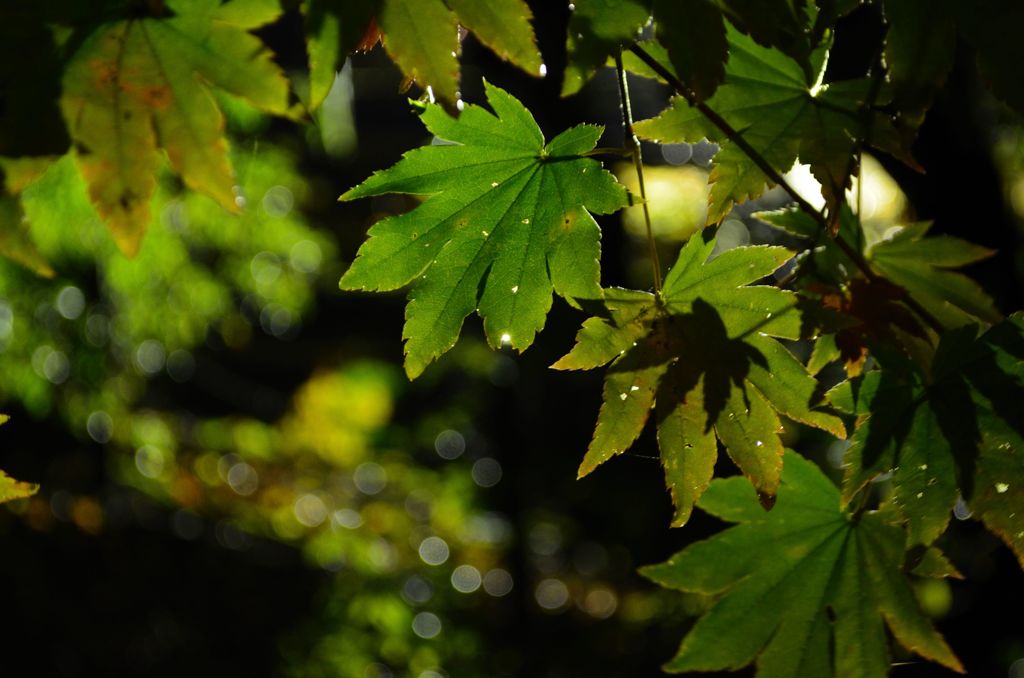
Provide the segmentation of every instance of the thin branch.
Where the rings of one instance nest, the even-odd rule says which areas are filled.
[[[698,99],[689,87],[657,61],[638,44],[634,43],[628,49],[663,79],[692,106],[702,114],[733,143],[742,150],[753,163],[773,182],[782,188],[796,203],[799,208],[813,218],[826,233],[830,233],[830,226],[825,216],[798,193],[766,159],[744,139],[742,135],[714,110]],[[863,255],[854,249],[840,237],[834,237],[833,241],[871,283],[884,279],[873,271]],[[908,293],[901,301],[916,313],[939,334],[945,332],[945,327],[915,300]]]
[[[692,106],[702,114],[733,143],[742,150],[755,165],[775,184],[779,186],[796,202],[800,209],[813,216],[818,223],[827,228],[827,224],[822,214],[797,192],[785,179],[745,138],[714,110],[698,99],[689,87],[657,61],[639,45],[635,43],[630,46],[630,50],[661,77]]]
[[[660,262],[653,234],[645,188],[641,144],[634,131],[630,100],[626,73],[623,65],[620,51],[615,56],[625,139],[625,143],[632,145],[632,156],[638,179],[639,188],[646,228],[650,259],[652,264],[655,295],[660,298],[662,283]]]

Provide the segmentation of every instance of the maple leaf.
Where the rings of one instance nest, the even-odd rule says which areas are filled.
[[[380,5],[379,23],[384,48],[408,79],[416,81],[425,89],[429,86],[435,95],[449,105],[458,99],[459,72],[458,55],[460,48],[459,25],[470,31],[501,58],[512,63],[533,76],[543,75],[541,59],[530,22],[532,13],[524,0],[392,0],[378,0]],[[351,0],[334,0],[345,6]]]
[[[847,469],[842,496],[849,502],[873,477],[892,471],[893,493],[890,502],[906,517],[911,544],[930,544],[944,531],[959,493],[990,530],[1002,537],[1024,565],[1024,485],[1016,481],[1024,474],[1024,424],[1019,407],[1024,400],[1024,313],[1017,313],[976,339],[976,327],[969,326],[950,331],[941,338],[928,377],[915,370],[889,367],[840,384],[827,393],[832,406],[860,417],[845,459]]]
[[[425,105],[420,117],[431,132],[452,144],[430,146],[408,152],[394,167],[377,173],[342,196],[342,201],[390,193],[428,195],[425,202],[409,213],[377,222],[340,283],[344,290],[394,290],[413,281],[404,330],[407,373],[412,379],[456,342],[464,319],[475,310],[483,318],[485,334],[491,346],[509,345],[518,350],[527,349],[544,323],[554,291],[568,300],[599,298],[600,230],[590,213],[612,213],[627,203],[627,191],[595,160],[582,156],[595,146],[603,128],[584,124],[561,133],[545,146],[543,134],[526,108],[504,90],[485,82],[486,96],[496,115],[479,106],[467,105],[457,120],[447,115],[438,105]]]
[[[573,9],[569,22],[566,47],[567,61],[564,73],[562,96],[568,96],[576,93],[592,78],[596,70],[605,64],[610,57],[618,53],[621,45],[635,40],[650,17],[652,0],[580,0],[573,3]]]
[[[728,53],[724,21],[720,10],[709,0],[655,0],[654,9],[657,36],[660,43],[666,46],[667,55],[675,73],[687,84],[699,100],[704,100],[712,95],[725,76],[724,66]]]
[[[908,579],[901,570],[904,558],[904,533],[878,511],[852,515],[839,508],[839,491],[813,463],[787,450],[777,505],[769,514],[760,510],[750,486],[740,478],[716,479],[698,503],[699,508],[726,521],[740,523],[709,539],[694,543],[662,564],[641,568],[641,573],[664,587],[719,597],[685,637],[677,654],[664,668],[671,672],[734,670],[756,661],[758,678],[793,676],[879,676],[887,674],[891,662],[886,642],[885,626],[903,647],[961,673],[962,665],[920,609]],[[951,568],[941,555],[932,554],[922,565],[931,574],[950,574]]]
[[[685,524],[695,501],[709,484],[717,455],[717,437],[769,507],[779,482],[783,451],[778,413],[845,438],[845,430],[839,418],[816,407],[816,382],[784,346],[771,337],[798,338],[805,332],[796,294],[769,286],[744,286],[771,274],[792,256],[782,247],[753,246],[729,249],[708,262],[716,241],[697,234],[688,241],[666,278],[660,299],[646,293],[611,290],[605,291],[606,316],[587,319],[571,352],[552,366],[558,369],[589,369],[610,361],[595,433],[578,473],[582,476],[629,448],[641,433],[652,409],[656,412],[658,441],[666,478],[676,509],[672,525]]]
[[[0,254],[45,278],[55,277],[55,271],[39,252],[29,232],[29,224],[20,200],[17,197],[28,185],[43,175],[54,161],[53,157],[43,156],[39,157],[7,158],[0,157],[0,170],[2,177],[0,184]]]
[[[277,4],[259,0],[233,0],[222,5],[216,0],[168,0],[167,5],[178,14],[168,18],[131,19],[100,25],[68,61],[64,74],[61,105],[76,152],[78,163],[100,215],[108,222],[120,247],[129,255],[136,253],[149,218],[149,206],[163,147],[173,168],[191,188],[207,193],[229,211],[238,211],[233,190],[235,183],[223,129],[224,119],[211,94],[211,87],[240,97],[262,110],[280,115],[288,114],[288,83],[259,39],[247,32],[274,19],[281,11]]]
[[[822,193],[833,212],[837,213],[854,166],[855,142],[865,136],[862,108],[871,88],[869,80],[851,80],[822,85],[817,81],[808,81],[805,69],[796,61],[777,50],[762,47],[727,23],[726,28],[729,50],[724,82],[706,102],[774,168],[782,172],[789,170],[799,155],[822,185]],[[678,95],[658,117],[635,124],[638,136],[661,143],[698,142],[705,138],[720,144],[712,173],[708,224],[721,221],[733,204],[760,196],[771,183],[750,157],[684,99]],[[871,117],[873,135],[891,145],[896,137],[887,118],[876,113]],[[815,77],[820,80],[824,67],[823,51],[819,49]]]
[[[994,254],[993,250],[950,236],[925,237],[932,224],[928,222],[918,222],[890,229],[887,236],[866,249],[865,255],[875,270],[903,288],[929,312],[946,327],[955,327],[980,321],[997,322],[1002,318],[991,299],[976,282],[961,274],[948,270],[980,261]]]
[[[11,501],[28,497],[34,495],[39,489],[38,485],[27,483],[13,479],[0,470],[0,504]],[[6,423],[10,418],[6,415],[0,414],[0,425]]]

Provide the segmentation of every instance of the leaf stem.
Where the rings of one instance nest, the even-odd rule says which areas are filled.
[[[638,44],[634,43],[628,49],[670,85],[674,90],[703,115],[733,143],[742,150],[753,163],[773,182],[784,190],[796,203],[799,208],[813,218],[823,228],[826,233],[831,232],[829,221],[822,212],[816,209],[794,189],[774,167],[734,128],[723,118],[706,104],[698,99],[694,92],[681,80],[656,60]],[[878,282],[883,278],[875,273],[862,253],[855,250],[841,237],[833,237],[834,242],[870,282]],[[908,294],[901,300],[939,334],[945,331],[944,326],[915,300]],[[621,58],[616,65],[621,66]]]
[[[638,180],[640,194],[645,222],[649,251],[653,272],[654,289],[656,297],[660,298],[662,285],[660,260],[653,234],[646,194],[643,167],[641,144],[633,129],[633,123],[627,78],[621,56],[621,50],[615,56],[624,132],[625,138],[624,143],[631,146],[631,153]]]

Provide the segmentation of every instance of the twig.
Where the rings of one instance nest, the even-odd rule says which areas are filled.
[[[744,139],[741,133],[736,130],[723,118],[706,104],[698,99],[689,87],[657,61],[635,42],[630,46],[630,50],[661,77],[714,125],[733,143],[740,148],[757,167],[775,184],[781,187],[798,205],[804,211],[814,217],[817,222],[823,226],[827,225],[823,216],[787,182],[783,176],[755,149]]]
[[[699,99],[687,85],[658,62],[638,44],[634,43],[628,49],[663,79],[692,106],[701,113],[733,143],[742,150],[753,163],[773,182],[784,190],[796,203],[799,208],[813,218],[826,233],[830,232],[830,226],[825,216],[798,193],[767,160],[743,138],[742,134],[732,127],[725,119]],[[862,254],[856,251],[840,237],[834,237],[834,242],[870,282],[878,282],[882,278],[874,272]],[[915,300],[908,294],[901,300],[939,334],[945,332],[945,327]]]
[[[650,257],[652,265],[655,295],[660,298],[662,284],[660,263],[656,245],[653,234],[645,188],[641,144],[634,131],[630,100],[626,73],[623,65],[620,51],[615,56],[625,139],[625,144],[631,144],[634,166],[637,174],[640,194],[644,216]]]

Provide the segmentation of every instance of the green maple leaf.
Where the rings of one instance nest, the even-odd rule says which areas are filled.
[[[0,470],[0,504],[11,501],[28,497],[34,495],[39,489],[38,485],[18,481],[10,477]],[[6,415],[0,414],[0,425],[7,422],[10,418]]]
[[[430,86],[435,95],[446,102],[453,103],[458,99],[459,72],[458,55],[460,49],[459,26],[466,28],[500,57],[536,76],[542,75],[542,63],[530,22],[532,13],[524,0],[382,0],[378,20],[385,49],[407,77],[418,82],[424,88]]]
[[[673,525],[682,525],[713,476],[718,438],[769,506],[779,482],[783,451],[778,413],[845,438],[844,426],[836,416],[816,408],[816,382],[789,351],[772,337],[797,339],[805,332],[795,294],[769,286],[744,286],[773,273],[792,256],[785,248],[760,246],[729,249],[708,262],[716,241],[696,235],[688,241],[666,278],[660,299],[642,292],[607,290],[604,297],[605,316],[586,320],[572,351],[552,366],[559,369],[588,369],[610,362],[604,386],[602,404],[593,438],[579,470],[580,477],[629,448],[641,433],[652,409],[656,412],[658,442],[667,483],[676,507]]]
[[[42,277],[53,278],[56,273],[38,250],[29,231],[29,224],[18,196],[26,187],[44,174],[55,159],[51,157],[0,158],[0,170],[2,177],[0,184],[0,255],[8,258]]]
[[[907,519],[911,543],[929,544],[946,529],[951,509],[960,493],[987,527],[1004,539],[1024,565],[1024,423],[1019,405],[1024,401],[1024,313],[1017,313],[976,339],[972,325],[952,331],[942,337],[927,378],[910,369],[891,368],[869,372],[860,378],[842,383],[829,392],[829,400],[836,408],[859,416],[860,422],[851,438],[843,494],[846,501],[851,500],[869,480],[883,473],[892,472],[893,491],[891,502]]]
[[[61,105],[75,149],[78,163],[100,215],[108,222],[121,248],[130,255],[136,252],[149,219],[149,201],[155,189],[161,147],[165,150],[172,166],[189,187],[207,193],[230,211],[238,211],[223,117],[212,96],[211,87],[240,97],[262,110],[281,115],[288,113],[288,83],[258,38],[247,32],[273,20],[281,11],[276,2],[265,0],[233,0],[222,5],[218,0],[170,0],[166,3],[177,15],[167,18],[130,19],[100,25],[68,61],[64,74]]]
[[[716,479],[701,499],[700,508],[728,522],[740,523],[711,538],[691,545],[665,563],[644,568],[640,572],[662,586],[719,597],[685,637],[677,654],[664,668],[671,672],[734,670],[756,661],[758,678],[801,676],[886,676],[891,662],[886,641],[885,626],[905,648],[954,670],[964,671],[959,661],[920,609],[902,567],[904,556],[904,532],[875,511],[854,516],[839,509],[839,491],[812,462],[788,451],[777,504],[771,513],[762,512],[748,484],[738,478]],[[922,562],[928,574],[946,574],[951,569],[941,556],[933,555]]]
[[[467,105],[456,120],[436,105],[425,105],[420,117],[431,132],[453,144],[430,146],[408,152],[394,167],[375,174],[340,198],[346,200],[390,193],[405,193],[429,196],[423,204],[407,214],[385,219],[373,226],[355,261],[340,281],[343,290],[394,290],[413,281],[404,330],[407,374],[415,378],[430,362],[455,345],[464,319],[475,311],[483,318],[486,337],[492,346],[508,345],[520,351],[528,347],[543,326],[554,291],[568,300],[599,298],[600,230],[590,213],[610,213],[627,204],[627,193],[597,161],[583,156],[595,146],[603,128],[583,124],[563,132],[545,145],[541,131],[527,109],[504,90],[485,82],[487,98],[497,116],[478,106]]]
[[[976,282],[961,274],[948,270],[980,261],[995,253],[991,250],[951,236],[924,237],[931,226],[931,222],[921,222],[903,226],[867,249],[864,254],[878,272],[905,289],[930,313],[946,327],[955,327],[980,321],[997,322],[1002,318],[991,299]]]
[[[823,86],[807,80],[805,71],[798,62],[777,50],[763,47],[727,24],[729,51],[724,82],[705,103],[721,116],[775,169],[785,173],[798,158],[810,165],[828,203],[836,213],[849,183],[849,172],[854,166],[855,140],[864,137],[863,118],[860,111],[871,87],[867,80],[842,81]],[[750,158],[683,98],[676,96],[668,108],[655,118],[637,123],[636,130],[640,137],[664,143],[697,142],[705,138],[720,144],[711,175],[712,186],[709,201],[708,224],[723,220],[733,203],[759,197],[771,182]],[[874,137],[890,143],[894,136],[887,118],[874,114],[872,129]],[[819,59],[818,79],[823,74],[824,60]]]

